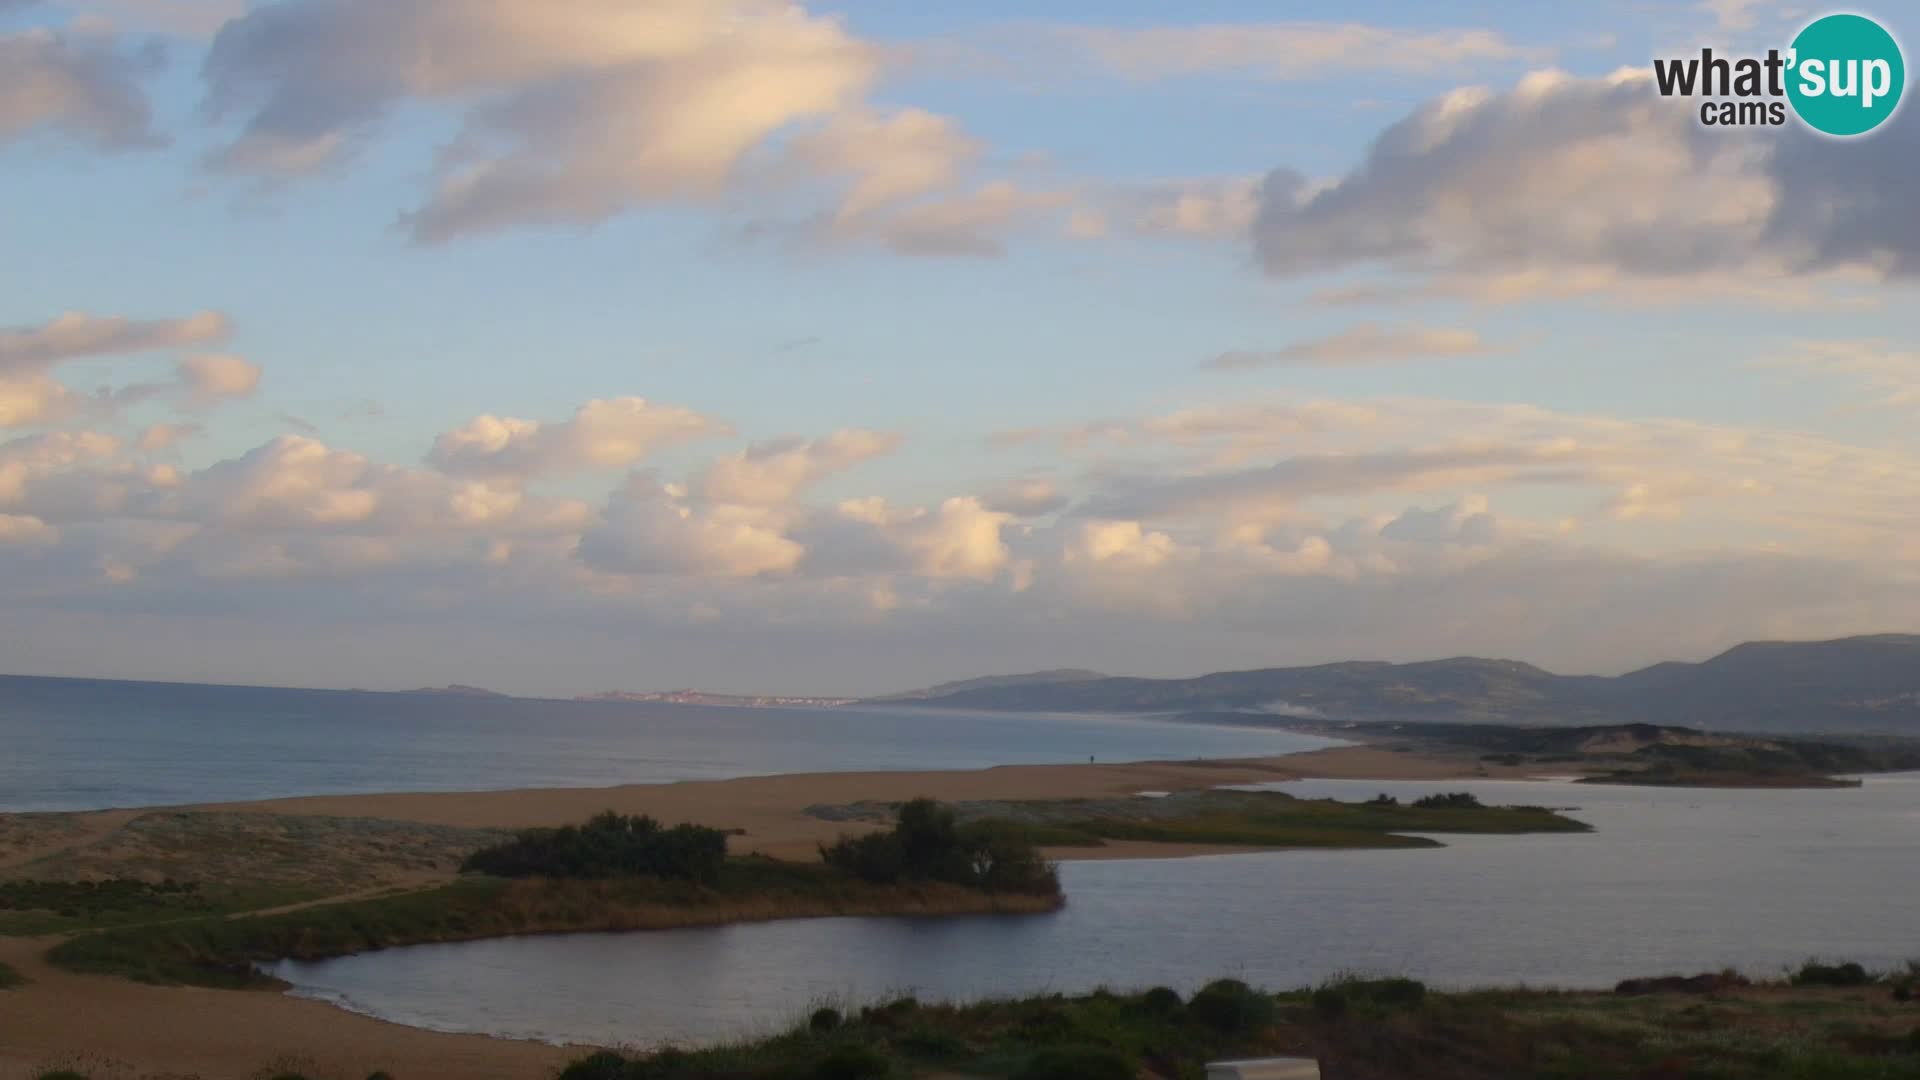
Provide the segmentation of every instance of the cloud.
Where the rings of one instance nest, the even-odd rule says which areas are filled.
[[[1568,278],[1602,290],[1632,283],[1773,282],[1815,283],[1821,274],[1851,274],[1874,278],[1910,274],[1920,246],[1920,227],[1889,175],[1915,163],[1920,118],[1906,111],[1874,138],[1842,147],[1792,126],[1748,134],[1705,128],[1685,103],[1658,98],[1645,70],[1624,70],[1602,79],[1582,79],[1551,71],[1528,75],[1512,91],[1459,90],[1433,100],[1379,134],[1358,167],[1332,180],[1313,182],[1284,169],[1267,176],[1253,236],[1265,270],[1280,277],[1369,268],[1409,277],[1428,286],[1466,279],[1506,280],[1510,297],[1537,295]]]
[[[805,547],[785,534],[787,519],[782,513],[763,507],[720,504],[693,504],[683,490],[642,475],[634,477],[611,498],[600,523],[581,537],[580,556],[590,567],[607,573],[742,578],[791,572],[805,555]]]
[[[78,9],[87,17],[106,20],[116,25],[196,37],[208,36],[230,20],[245,14],[248,0],[67,0],[67,6]],[[0,0],[0,9],[4,9],[5,1]]]
[[[162,143],[151,127],[151,111],[140,84],[163,64],[162,54],[154,49],[124,51],[112,35],[80,35],[35,28],[22,32],[0,35],[0,144],[38,132],[49,132],[81,140],[104,150],[146,149]]]
[[[774,135],[799,122],[832,121],[804,156],[826,168],[856,171],[858,200],[897,196],[939,170],[940,121],[907,112],[889,121],[866,121],[860,101],[880,70],[879,51],[849,35],[838,23],[779,0],[670,0],[642,5],[616,0],[293,0],[256,8],[219,31],[206,64],[209,111],[218,118],[239,117],[240,133],[213,159],[220,168],[281,179],[308,174],[346,161],[400,104],[424,100],[460,110],[460,130],[441,156],[434,191],[402,221],[416,239],[428,243],[529,223],[590,225],[639,206],[674,200],[708,201],[741,181],[750,157]],[[871,175],[838,155],[863,153]]]
[[[1071,501],[1050,483],[1043,480],[1025,480],[1002,487],[984,498],[983,503],[988,509],[1014,517],[1039,517],[1062,509]]]
[[[1849,384],[1861,392],[1865,404],[1878,408],[1911,409],[1920,406],[1920,351],[1899,348],[1889,341],[1877,339],[1801,341],[1786,355],[1760,362],[1757,366],[1766,369],[1790,371],[1806,378],[1817,378]]]
[[[849,428],[816,440],[785,439],[756,444],[734,455],[721,458],[708,467],[698,486],[704,497],[716,502],[743,505],[785,505],[807,488],[836,473],[897,450],[902,440],[896,435]]]
[[[0,328],[0,428],[47,424],[88,408],[104,411],[179,389],[164,383],[134,384],[91,396],[72,390],[51,375],[59,365],[86,359],[131,356],[158,351],[171,350],[221,340],[230,331],[226,318],[216,313],[207,312],[181,319],[143,321],[70,312],[39,326]],[[188,378],[185,365],[180,376]],[[229,357],[230,363],[246,363]]]
[[[41,326],[0,328],[0,374],[43,371],[63,362],[91,357],[124,355],[200,345],[223,339],[231,329],[228,320],[217,312],[203,312],[183,319],[135,320],[122,317],[105,317],[76,312],[62,315]]]
[[[658,404],[636,396],[592,401],[580,407],[569,421],[549,423],[486,414],[437,437],[427,462],[446,472],[519,476],[597,468],[626,467],[638,462],[655,449],[725,432],[725,425],[684,407]]]
[[[136,442],[137,447],[144,451],[158,451],[170,449],[182,442],[203,435],[205,431],[203,425],[195,423],[177,424],[161,423],[151,425],[144,429]]]
[[[1486,355],[1497,350],[1474,330],[1404,326],[1396,327],[1370,323],[1360,325],[1326,338],[1298,343],[1281,349],[1264,352],[1233,351],[1217,355],[1202,366],[1214,370],[1236,370],[1266,367],[1344,367],[1394,363],[1427,358],[1454,358]]]
[[[1054,32],[1110,71],[1127,78],[1146,79],[1230,72],[1277,81],[1303,81],[1359,72],[1426,74],[1456,72],[1487,63],[1543,59],[1552,50],[1517,45],[1496,31],[1472,29],[1420,31],[1361,24],[1297,23],[1223,24],[1140,28],[1062,27]]]
[[[260,367],[240,357],[222,354],[200,354],[183,359],[178,368],[181,380],[201,402],[208,403],[224,399],[250,397],[258,387],[263,373]]]

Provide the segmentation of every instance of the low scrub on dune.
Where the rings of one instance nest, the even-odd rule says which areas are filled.
[[[844,837],[834,844],[821,846],[824,863],[868,883],[939,882],[988,892],[1057,896],[1060,890],[1056,869],[1042,858],[1028,829],[1011,822],[990,820],[960,824],[952,810],[925,798],[902,804],[891,831]]]
[[[522,934],[661,929],[801,917],[1041,912],[1056,909],[1061,901],[1051,868],[1026,862],[1032,851],[1000,836],[959,881],[915,872],[872,878],[833,864],[788,862],[760,856],[724,857],[724,833],[692,826],[662,827],[650,820],[607,814],[577,828],[534,832],[477,853],[469,864],[515,875],[474,874],[435,889],[247,917],[170,920],[76,936],[50,950],[49,960],[70,971],[120,975],[151,983],[243,988],[278,987],[257,965],[281,959],[314,960],[409,944],[461,941]],[[927,857],[920,835],[909,828],[915,860]],[[520,876],[536,865],[557,871],[549,876]]]
[[[666,827],[647,816],[629,817],[609,811],[596,816],[583,825],[523,831],[512,840],[476,851],[463,862],[461,870],[511,878],[537,877],[599,879],[635,876],[702,882],[716,881],[727,855],[725,831],[691,824]]]
[[[1015,1080],[1131,1080],[1138,1077],[1196,1078],[1210,1060],[1294,1055],[1316,1059],[1326,1076],[1352,1080],[1642,1080],[1653,1078],[1842,1080],[1920,1076],[1920,1016],[1883,993],[1862,997],[1854,990],[1732,984],[1710,994],[1513,991],[1438,992],[1413,979],[1342,977],[1310,990],[1276,994],[1230,979],[1213,982],[1186,999],[1167,987],[1136,994],[1049,995],[960,1006],[906,1000],[852,1011],[830,1025],[803,1021],[781,1036],[697,1051],[634,1056],[602,1051],[562,1072],[562,1080],[867,1080],[931,1075],[1005,1077]]]

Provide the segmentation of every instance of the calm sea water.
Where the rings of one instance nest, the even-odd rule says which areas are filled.
[[[1327,740],[1277,731],[1126,718],[955,713],[904,709],[764,709],[554,701],[0,677],[0,811],[94,809],[325,794],[595,786],[802,772],[973,768],[1002,764],[1243,757],[1287,753],[1334,744]]]
[[[1768,975],[1815,955],[1889,965],[1920,953],[1920,775],[1871,779],[1858,791],[1699,791],[1525,783],[1428,784],[1319,782],[1280,786],[1284,791],[1354,800],[1385,790],[1406,798],[1441,790],[1473,790],[1486,801],[1571,806],[1598,831],[1581,836],[1447,837],[1445,849],[1279,853],[1176,860],[1072,863],[1062,868],[1070,905],[1055,915],[934,919],[830,919],[651,933],[513,939],[401,949],[315,964],[281,964],[276,972],[311,995],[414,1026],[592,1043],[697,1043],[778,1029],[821,1000],[860,1003],[903,993],[942,999],[1169,984],[1187,991],[1224,974],[1275,987],[1301,986],[1343,971],[1410,974],[1443,984],[1609,985],[1622,977],[1736,967]]]

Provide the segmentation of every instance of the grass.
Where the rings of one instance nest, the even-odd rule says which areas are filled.
[[[1027,801],[984,801],[953,804],[963,821],[1006,821],[1025,827],[1034,842],[1044,846],[1098,846],[1109,840],[1289,848],[1400,848],[1436,846],[1438,842],[1416,834],[1457,833],[1504,834],[1590,831],[1590,826],[1546,808],[1454,805],[1421,807],[1390,802],[1355,803],[1302,799],[1280,792],[1213,790],[1177,793],[1165,797]],[[891,809],[874,803],[845,807],[813,807],[809,812],[835,820],[872,820]]]
[[[74,972],[118,975],[149,983],[248,989],[278,987],[277,981],[256,971],[254,965],[280,959],[314,960],[401,945],[470,940],[520,934],[657,929],[800,917],[1045,911],[1058,907],[1058,897],[996,895],[939,883],[872,885],[825,867],[750,856],[728,860],[712,884],[645,878],[578,880],[472,878],[434,889],[354,902],[313,906],[282,914],[234,918],[208,917],[109,930],[72,938],[49,951],[50,962]]]
[[[1205,1062],[1233,1057],[1294,1055],[1319,1059],[1327,1075],[1359,1080],[1565,1080],[1822,1078],[1920,1078],[1920,1011],[1895,1002],[1882,986],[1847,989],[1758,986],[1725,993],[1635,995],[1533,991],[1434,992],[1413,979],[1339,979],[1315,988],[1274,995],[1225,979],[1185,998],[1164,988],[1143,993],[1037,997],[958,1006],[902,1001],[860,1009],[829,1025],[812,1019],[774,1037],[701,1050],[634,1056],[603,1052],[573,1063],[561,1080],[659,1080],[723,1076],[733,1080],[835,1080],[940,1074],[1012,1077],[1018,1080],[1117,1080],[1146,1073],[1169,1078],[1198,1078]],[[1835,1007],[1818,1011],[1793,1007],[1809,1001]]]
[[[252,911],[303,902],[317,898],[310,890],[298,886],[204,887],[197,884],[154,884],[124,879],[91,882],[25,880],[0,882],[0,937],[36,937]]]
[[[0,963],[0,991],[10,990],[26,984],[27,980],[14,969],[5,963]]]

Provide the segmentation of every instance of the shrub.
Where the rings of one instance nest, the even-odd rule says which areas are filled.
[[[1348,1009],[1348,997],[1343,987],[1332,985],[1319,987],[1313,992],[1311,1000],[1315,1012],[1326,1019],[1337,1019],[1345,1015]]]
[[[62,1069],[46,1072],[39,1074],[36,1080],[89,1080],[85,1075],[71,1070]]]
[[[526,830],[512,840],[480,850],[466,859],[461,870],[485,873],[501,877],[598,878],[641,876],[712,883],[726,858],[726,834],[721,830],[688,824],[664,827],[648,816],[630,817],[607,811],[581,826]]]
[[[1044,1048],[1033,1055],[1024,1068],[1014,1074],[1014,1080],[1134,1080],[1137,1070],[1133,1061],[1117,1050],[1102,1047],[1080,1046]]]
[[[838,1010],[828,1007],[816,1009],[811,1015],[808,1024],[809,1030],[818,1033],[830,1032],[841,1026],[843,1018]]]
[[[1169,1015],[1177,1013],[1185,1006],[1180,994],[1169,987],[1161,986],[1149,990],[1141,997],[1141,1004],[1148,1011],[1157,1015]]]
[[[1223,979],[1209,984],[1196,993],[1188,1004],[1189,1011],[1200,1022],[1224,1034],[1242,1034],[1263,1028],[1272,1022],[1276,1010],[1272,999],[1237,980]]]
[[[1809,960],[1790,977],[1791,985],[1798,986],[1855,987],[1869,984],[1874,980],[1861,964],[1854,961],[1831,965]]]
[[[1026,828],[1010,822],[986,821],[960,826],[951,810],[929,799],[919,798],[900,806],[895,827],[889,832],[842,838],[819,849],[826,864],[870,883],[887,884],[905,881],[936,881],[994,892],[1057,895],[1060,889],[1054,868],[1041,857]]]
[[[1400,805],[1398,798],[1394,796],[1384,793],[1380,793],[1363,805],[1387,807],[1396,807]]]
[[[888,1074],[891,1066],[886,1057],[870,1047],[854,1044],[849,1044],[834,1048],[818,1061],[813,1071],[814,1080],[875,1080]]]
[[[949,1031],[924,1023],[918,1023],[894,1039],[895,1046],[918,1057],[936,1060],[952,1060],[966,1057],[971,1051],[966,1041]]]
[[[1414,808],[1447,810],[1456,809],[1480,809],[1484,806],[1473,793],[1463,793],[1436,794],[1417,799],[1413,804]]]
[[[392,1075],[383,1070],[370,1073],[366,1080],[393,1080]]]
[[[627,1080],[631,1073],[629,1061],[619,1054],[611,1051],[600,1051],[570,1064],[560,1073],[559,1080]]]

